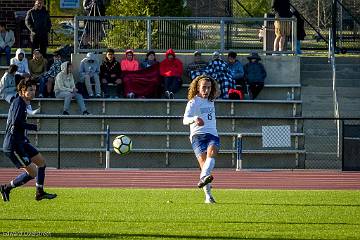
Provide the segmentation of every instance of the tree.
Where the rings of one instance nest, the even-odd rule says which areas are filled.
[[[106,10],[106,15],[113,16],[189,16],[189,10],[183,6],[183,0],[113,0]],[[107,46],[115,48],[130,48],[134,49],[139,48],[146,49],[147,29],[146,22],[141,20],[122,21],[120,22],[115,20],[110,22],[111,28],[105,40]],[[152,22],[151,25],[152,32],[151,33],[152,42],[159,45],[152,45],[153,48],[166,48],[170,47],[177,48],[178,40],[180,38],[186,37],[187,23],[167,21],[162,22]],[[162,45],[164,39],[168,40],[166,44]]]

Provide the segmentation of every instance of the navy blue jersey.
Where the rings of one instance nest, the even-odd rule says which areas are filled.
[[[3,147],[4,152],[8,152],[12,151],[17,147],[21,147],[24,143],[28,143],[29,141],[26,136],[26,130],[37,130],[37,125],[31,124],[26,123],[27,115],[27,105],[25,101],[18,95],[11,103],[8,115]]]

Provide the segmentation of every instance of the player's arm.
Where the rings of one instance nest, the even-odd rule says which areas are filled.
[[[26,118],[24,115],[26,111],[26,105],[25,107],[16,102],[17,103],[17,107],[16,105],[13,112],[13,118],[14,126],[17,127],[29,130],[32,130],[37,131],[37,125],[26,123]]]
[[[199,126],[205,125],[204,124],[203,120],[199,117],[195,115],[195,111],[194,101],[191,101],[187,104],[183,119],[183,124],[185,125],[189,125],[195,123]]]

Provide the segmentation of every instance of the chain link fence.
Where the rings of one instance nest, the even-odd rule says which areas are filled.
[[[133,142],[133,149],[131,153],[123,156],[117,154],[111,149],[110,160],[110,167],[115,168],[194,168],[198,167],[189,139],[189,127],[182,125],[182,116],[92,116],[88,117],[74,116],[38,116],[27,121],[38,125],[39,132],[29,132],[29,138],[32,144],[38,148],[46,158],[49,166],[59,168],[105,168],[106,158],[106,126],[110,126],[110,143],[117,136],[123,134],[129,136]],[[220,116],[216,118],[221,144],[221,149],[217,161],[217,167],[222,168],[261,169],[342,169],[344,156],[353,158],[354,146],[359,143],[360,136],[350,135],[348,139],[344,137],[344,132],[350,133],[346,129],[360,126],[360,119],[340,119],[342,120],[307,118],[263,118]],[[11,162],[3,155],[0,167],[12,167]],[[4,115],[0,119],[2,126],[5,126],[6,119]],[[3,142],[4,128],[0,133],[0,141]],[[241,140],[241,152],[239,157],[239,140]],[[238,166],[241,159],[241,167]],[[351,144],[346,143],[351,140]],[[355,158],[355,162],[360,160]]]

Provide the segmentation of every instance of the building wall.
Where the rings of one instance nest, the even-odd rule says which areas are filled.
[[[34,0],[0,0],[0,4],[1,8],[0,13],[0,21],[6,22],[7,28],[13,30],[15,34],[15,41],[16,39],[15,46],[18,47],[27,47],[29,44],[29,33],[23,21],[25,16],[24,14],[21,14],[21,21],[16,21],[15,16],[15,12],[22,11],[23,13],[33,7],[34,3]]]

